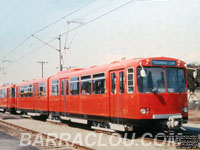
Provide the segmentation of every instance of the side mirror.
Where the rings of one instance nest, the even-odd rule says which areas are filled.
[[[193,76],[196,80],[197,76],[197,71],[196,69],[193,73]]]
[[[146,73],[144,69],[142,68],[140,72],[141,77],[146,77]]]

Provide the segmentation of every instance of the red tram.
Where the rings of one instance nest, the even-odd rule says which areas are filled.
[[[7,110],[11,112],[11,113],[15,113],[15,85],[6,85],[4,86],[0,86],[0,108],[4,113]]]
[[[165,128],[172,128],[176,126],[180,126],[188,121],[188,110],[186,86],[186,72],[185,63],[182,61],[177,59],[162,57],[153,57],[151,58],[141,58],[128,60],[117,62],[102,66],[94,66],[87,69],[73,69],[60,72],[53,76],[48,78],[26,82],[16,85],[16,110],[20,110],[24,112],[29,112],[49,115],[53,117],[65,119],[66,118],[72,121],[76,121],[88,123],[96,127],[110,128],[116,130],[132,130],[135,125],[141,127],[149,125],[159,125]]]

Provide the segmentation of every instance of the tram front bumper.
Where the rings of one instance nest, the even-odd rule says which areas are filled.
[[[165,128],[172,129],[176,127],[181,127],[183,123],[183,119],[181,114],[160,114],[162,115],[158,114],[160,115],[153,115],[153,119],[161,119],[164,121],[162,122],[161,123],[164,129]]]

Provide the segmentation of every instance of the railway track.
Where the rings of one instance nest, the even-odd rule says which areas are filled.
[[[166,149],[168,147],[174,147],[174,149],[177,145],[177,142],[176,142],[169,140],[168,136],[171,135],[175,136],[174,137],[179,134],[184,135],[199,135],[200,137],[200,132],[197,128],[197,130],[195,130],[192,128],[186,128],[186,131],[180,130],[176,130],[172,132],[168,133],[162,133],[166,136],[164,137],[157,137],[156,142],[158,144],[162,144],[165,140],[167,141],[163,144],[164,148],[166,145]],[[74,123],[73,122],[73,127],[89,130],[98,133],[107,134],[105,135],[120,137],[118,138],[124,137],[130,140],[131,140],[131,133],[129,133],[129,135],[124,136],[124,134],[122,133],[112,132],[99,130],[97,129],[89,129],[86,125],[82,125]],[[70,142],[62,141],[58,139],[56,139],[57,143],[61,142],[62,144],[62,146],[58,147],[59,146],[55,147],[54,145],[49,145],[49,147],[42,146],[40,145],[35,145],[40,149],[66,149],[66,145],[69,145],[69,148],[85,149],[89,149],[89,148],[78,145],[74,145]],[[155,137],[158,132],[152,131],[144,131],[140,132],[135,134],[137,134],[135,138],[140,140],[141,138],[142,140],[142,135],[146,132],[148,132],[152,134],[152,137],[145,137],[143,140],[148,143],[152,143],[155,142]],[[21,129],[26,132],[28,132],[32,134],[36,135],[40,132],[30,131],[29,129],[25,129],[22,127],[10,124],[1,120],[0,121],[1,124],[2,122],[7,125],[8,125],[17,129]],[[54,121],[49,120],[46,122],[60,126],[70,126],[72,125],[68,122],[64,122]],[[47,135],[43,134],[41,135],[45,138],[47,138]],[[36,119],[29,118],[29,119],[34,120]],[[53,139],[53,138],[55,139],[54,137],[50,137]],[[35,139],[35,136],[32,138]],[[37,120],[39,120],[38,118]]]
[[[42,137],[42,141],[45,141],[42,143],[37,143],[33,146],[41,150],[47,149],[50,150],[72,150],[76,149],[85,150],[90,150],[92,149],[84,146],[81,146],[77,144],[75,144],[69,141],[62,140],[58,138],[53,137],[46,134],[31,130],[11,123],[9,123],[0,119],[0,123],[1,127],[3,124],[4,128],[7,128],[7,132],[9,130],[15,130],[13,131],[12,132],[12,137],[15,131],[14,136],[18,138],[20,137],[22,133],[29,133],[31,134],[31,138],[30,139],[31,143],[34,143],[35,140],[38,139],[39,136]],[[57,143],[52,143],[50,142],[47,144],[44,142],[48,140],[47,139],[50,141],[51,140],[55,141]],[[26,144],[28,143],[23,143]]]

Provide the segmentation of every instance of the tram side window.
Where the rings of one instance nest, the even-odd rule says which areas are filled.
[[[79,77],[72,77],[74,78],[70,78],[70,91],[71,95],[79,95]]]
[[[28,86],[24,86],[20,87],[20,97],[32,97],[33,92],[32,85],[26,85]]]
[[[33,95],[33,90],[32,85],[29,85],[28,88],[28,97],[32,97]]]
[[[6,94],[6,90],[0,90],[0,98],[6,98],[7,92]]]
[[[111,76],[111,91],[114,95],[116,92],[116,77],[115,73],[112,73]]]
[[[40,84],[40,96],[45,96],[46,94],[46,90],[45,83],[43,82],[41,83]]]
[[[1,89],[0,92],[0,98],[3,98],[3,93]]]
[[[65,81],[61,80],[61,94],[63,97],[64,93],[64,82]]]
[[[104,73],[99,74],[93,75],[93,94],[104,94],[105,92],[105,77]]]
[[[24,97],[24,87],[20,87],[20,97]]]
[[[124,93],[124,72],[120,72],[119,75],[119,81],[120,85],[119,83],[120,88],[118,89],[120,89],[120,93]]]
[[[28,97],[29,95],[29,87],[27,85],[24,89],[24,97]]]
[[[69,82],[70,81],[66,80],[66,95],[69,95],[69,91],[68,93],[69,89]]]
[[[12,88],[12,97],[15,98],[15,88]]]
[[[129,68],[127,71],[127,92],[129,93],[133,93],[134,91],[134,72],[133,68]]]
[[[17,87],[17,96],[18,98],[21,97],[20,92],[20,87]]]
[[[11,98],[11,90],[12,89],[8,88],[8,98]]]
[[[21,87],[20,88],[20,97],[25,97],[25,87],[23,86]]]
[[[59,84],[58,80],[53,80],[52,83],[52,96],[58,96],[59,94],[59,86],[58,82]]]
[[[38,87],[34,86],[34,96],[36,97],[37,96],[36,93],[36,88]]]
[[[81,94],[84,95],[90,95],[91,93],[91,76],[84,76],[82,77],[81,78]]]

